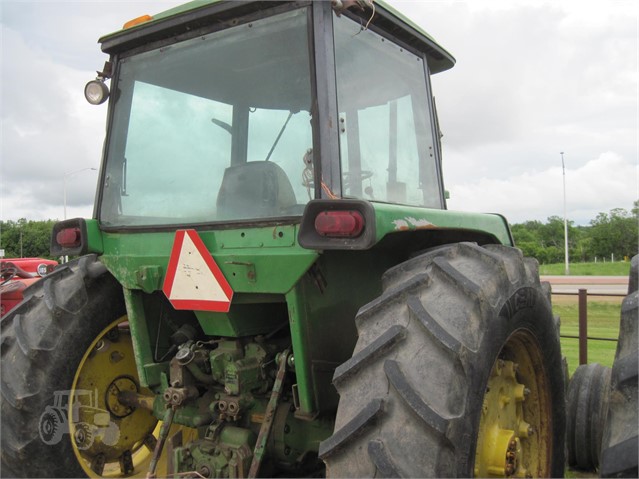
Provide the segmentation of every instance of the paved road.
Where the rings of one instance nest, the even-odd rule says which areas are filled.
[[[542,276],[541,281],[550,281],[553,292],[570,293],[577,293],[579,289],[587,289],[589,295],[600,293],[605,294],[627,294],[628,288],[628,276]]]

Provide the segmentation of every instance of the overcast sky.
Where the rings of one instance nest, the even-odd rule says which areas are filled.
[[[456,67],[433,78],[443,137],[445,184],[451,195],[449,209],[503,213],[512,223],[563,215],[561,151],[565,152],[568,218],[585,225],[599,213],[618,207],[629,209],[639,197],[638,120],[639,1],[547,1],[500,0],[438,1],[415,0],[390,2],[430,33],[458,59]],[[1,38],[1,96],[0,219],[62,219],[65,177],[67,185],[67,217],[91,217],[97,174],[103,143],[106,106],[90,106],[84,99],[83,88],[107,58],[97,45],[98,36],[119,29],[125,21],[143,14],[153,14],[183,2],[173,1],[136,2],[16,1],[0,0]]]

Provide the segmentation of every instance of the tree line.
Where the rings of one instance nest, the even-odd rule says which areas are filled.
[[[614,209],[607,213],[600,213],[586,226],[575,226],[573,221],[568,221],[569,254],[572,262],[589,262],[597,260],[620,260],[631,257],[639,252],[639,199],[630,211],[620,208]],[[524,255],[536,258],[541,264],[560,263],[564,261],[564,220],[557,216],[550,216],[546,222],[532,221],[511,225],[511,230],[517,247],[523,251]],[[51,258],[49,252],[51,231],[56,220],[36,221],[21,219],[17,221],[0,221],[0,249],[4,249],[5,258],[18,257],[36,257]]]
[[[52,229],[57,220],[34,221],[23,219],[16,221],[4,221],[0,220],[0,249],[4,249],[4,258],[31,257],[38,257],[50,259],[58,259],[50,256],[50,241]]]
[[[639,199],[630,211],[620,208],[611,209],[608,213],[601,212],[592,220],[588,226],[575,226],[573,221],[568,221],[568,249],[571,262],[616,261],[631,257],[639,253]],[[542,264],[560,263],[564,261],[565,238],[564,233],[564,219],[557,216],[550,216],[545,223],[538,221],[530,221],[510,226],[517,247],[521,249],[525,256],[535,257]]]

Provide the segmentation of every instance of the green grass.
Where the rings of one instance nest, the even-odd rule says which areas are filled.
[[[627,276],[630,268],[630,263],[621,261],[612,263],[611,262],[583,263],[570,263],[570,274],[580,276]],[[565,263],[550,264],[540,265],[540,275],[564,275]]]
[[[617,338],[619,333],[620,307],[622,298],[618,298],[618,301],[597,302],[593,301],[588,301],[588,337]],[[553,304],[553,312],[561,317],[561,334],[578,336],[578,314],[577,297],[575,296],[574,301],[563,299],[560,304]],[[611,367],[613,362],[617,343],[612,341],[588,340],[588,363],[598,363]],[[571,376],[579,364],[579,352],[578,339],[566,338],[561,338],[562,352],[567,358]]]
[[[600,477],[598,473],[594,472],[590,472],[573,469],[567,467],[565,470],[565,478],[598,478]]]
[[[631,262],[625,262],[621,261],[612,263],[611,262],[583,263],[570,263],[570,274],[580,276],[628,276]],[[565,267],[564,263],[540,265],[540,275],[564,275]]]

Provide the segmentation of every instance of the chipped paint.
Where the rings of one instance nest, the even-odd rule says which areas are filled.
[[[413,217],[406,217],[403,219],[397,219],[392,222],[395,226],[395,231],[402,231],[418,229],[422,229],[437,228],[434,224],[424,219],[417,219]]]
[[[417,229],[424,228],[434,227],[435,225],[432,223],[424,219],[419,220],[412,217],[409,217],[405,219]]]
[[[396,220],[394,220],[393,223],[395,226],[395,230],[398,231],[402,231],[410,229],[407,221],[400,219]]]

